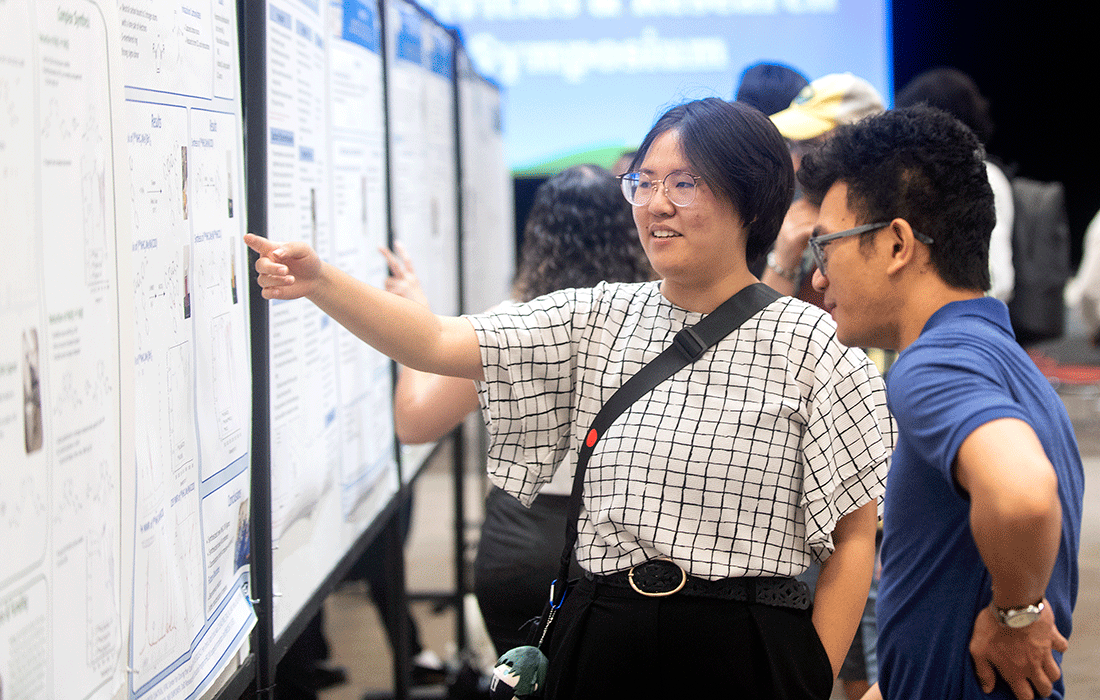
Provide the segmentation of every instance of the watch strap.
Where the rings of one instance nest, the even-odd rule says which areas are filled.
[[[766,261],[766,267],[782,278],[792,282],[796,281],[799,272],[798,268],[786,269],[778,264],[774,249],[767,254]]]
[[[1045,606],[1044,600],[1040,599],[1038,602],[1022,606],[1008,608],[1004,608],[994,605],[993,607],[1001,623],[1006,626],[1014,628],[1020,628],[1030,625],[1038,619]]]

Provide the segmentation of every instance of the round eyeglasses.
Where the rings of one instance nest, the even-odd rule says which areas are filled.
[[[647,173],[635,172],[627,173],[619,177],[623,194],[629,203],[635,206],[645,206],[650,202],[656,189],[655,184],[659,183],[663,188],[666,197],[676,206],[689,206],[694,200],[696,195],[697,183],[701,178],[683,171],[668,173],[662,181],[655,181]]]

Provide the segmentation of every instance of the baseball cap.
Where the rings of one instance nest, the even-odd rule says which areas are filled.
[[[772,121],[785,138],[798,141],[816,138],[843,124],[855,123],[864,117],[885,111],[883,99],[877,91],[868,81],[847,72],[827,75],[813,81],[799,92],[787,108],[771,116]]]

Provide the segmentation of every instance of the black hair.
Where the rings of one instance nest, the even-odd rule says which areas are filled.
[[[774,242],[794,193],[793,167],[786,143],[770,119],[758,110],[744,103],[730,102],[717,98],[707,98],[675,106],[660,117],[642,142],[631,168],[637,170],[655,140],[665,132],[675,131],[678,135],[685,157],[716,195],[728,199],[739,213],[747,232],[746,257],[749,262],[766,253]]]
[[[517,300],[524,301],[561,289],[591,287],[601,281],[618,282],[637,282],[654,278],[638,237],[630,205],[622,194],[619,181],[607,170],[597,165],[584,164],[565,169],[539,186],[526,222],[513,294]]]
[[[965,73],[955,68],[939,67],[923,72],[911,80],[898,94],[894,105],[899,108],[925,104],[942,110],[954,116],[968,126],[983,144],[988,144],[994,132],[994,124],[990,114],[988,101],[983,97],[974,81]]]
[[[983,147],[971,130],[957,119],[940,110],[922,105],[889,111],[837,129],[826,142],[803,157],[798,177],[811,201],[819,204],[833,184],[842,182],[848,187],[848,206],[861,223],[903,218],[917,231],[933,239],[930,249],[931,262],[942,279],[954,288],[989,290],[988,249],[995,218],[992,190],[988,182]]]
[[[745,103],[758,109],[768,116],[788,108],[793,100],[810,82],[806,76],[792,67],[781,63],[761,62],[748,66],[742,73],[736,89],[735,101]]]

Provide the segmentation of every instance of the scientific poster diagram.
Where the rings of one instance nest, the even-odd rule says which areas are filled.
[[[121,95],[117,61],[119,46],[114,8],[85,0],[63,0],[49,3],[11,1],[0,4],[0,229],[5,246],[13,252],[0,292],[0,462],[0,541],[5,543],[0,569],[0,692],[5,697],[44,699],[59,697],[107,698],[122,689],[123,612],[121,586],[120,480],[132,461],[126,442],[133,436],[122,419],[122,407],[131,399],[128,295],[118,287],[119,277],[128,273],[125,236],[130,223],[117,198],[126,185],[122,129],[113,107]]]
[[[475,313],[486,310],[510,296],[515,260],[515,241],[512,185],[504,152],[501,112],[501,95],[498,87],[476,74],[466,53],[460,46],[455,56],[458,63],[459,116],[462,169],[463,217],[464,313]]]
[[[449,315],[458,314],[457,283],[457,219],[455,213],[454,109],[450,75],[451,58],[450,37],[415,6],[402,0],[390,0],[386,5],[389,60],[388,67],[390,139],[393,190],[391,194],[394,237],[406,247],[416,265],[419,277],[434,311]]]
[[[375,286],[381,286],[387,273],[385,261],[377,250],[387,242],[383,78],[381,23],[377,3],[358,0],[336,0],[330,4],[328,82],[331,123],[330,135],[333,248],[334,261],[340,268]],[[339,380],[341,444],[341,500],[344,519],[361,524],[352,534],[367,526],[396,487],[390,361],[344,329],[337,329],[337,371]]]
[[[131,623],[128,656],[130,698],[193,697],[203,692],[232,659],[255,621],[246,591],[247,563],[234,555],[242,526],[240,502],[247,503],[251,419],[248,398],[250,380],[243,215],[243,150],[237,57],[235,3],[212,0],[184,4],[129,0],[118,2],[126,92],[127,141],[131,179],[129,204],[133,223],[131,249],[133,273],[135,421]]]
[[[341,401],[337,368],[337,324],[308,301],[272,302],[269,309],[271,483],[272,537],[279,547],[275,553],[273,585],[277,593],[274,614],[276,634],[281,632],[341,557],[343,518],[339,485],[341,477]],[[333,197],[329,138],[330,126],[327,81],[330,35],[330,4],[313,1],[286,0],[267,3],[267,123],[268,127],[267,198],[268,235],[275,240],[305,240],[325,259],[332,260],[337,255],[333,227]]]
[[[269,238],[280,241],[305,240],[326,257],[331,253],[331,228],[327,203],[325,73],[324,6],[289,1],[269,3],[267,35],[268,73],[268,204]],[[273,541],[277,541],[296,520],[312,516],[321,497],[333,487],[338,475],[338,426],[336,422],[336,384],[333,342],[336,324],[307,301],[272,303],[270,309],[272,493]]]
[[[437,291],[441,313],[459,314],[458,293],[458,218],[457,145],[454,73],[454,41],[449,32],[434,21],[425,21],[422,26],[425,116],[424,152],[426,193],[428,197],[427,208],[430,216],[427,230],[419,232],[419,237],[425,237],[432,255],[426,258],[429,263],[428,274],[441,282]]]
[[[14,261],[0,280],[0,338],[0,465],[0,541],[4,542],[4,556],[0,558],[0,598],[9,583],[31,574],[45,563],[49,531],[49,472],[44,440],[42,372],[47,368],[42,357],[44,331],[39,284],[41,265],[41,241],[35,229],[35,203],[37,198],[35,146],[39,133],[34,117],[34,85],[38,75],[32,59],[34,35],[31,4],[10,2],[0,5],[0,238]],[[4,660],[0,656],[0,676],[4,676]],[[9,637],[0,637],[0,649]]]

